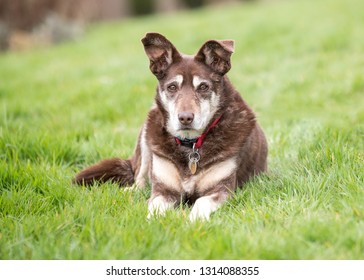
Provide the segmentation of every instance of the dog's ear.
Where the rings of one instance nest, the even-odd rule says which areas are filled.
[[[158,33],[147,33],[145,37],[141,40],[144,46],[145,51],[150,61],[150,70],[158,79],[162,79],[165,75],[166,71],[171,64],[178,61],[182,58],[181,56],[173,44],[162,35]]]
[[[225,74],[229,71],[231,67],[230,58],[234,50],[234,41],[230,40],[210,40],[205,43],[201,48],[195,57],[196,60],[204,63],[214,70],[216,72],[221,75]]]

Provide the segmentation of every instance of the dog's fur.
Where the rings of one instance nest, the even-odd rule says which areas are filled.
[[[149,217],[156,214],[161,214],[178,203],[188,201],[193,205],[190,215],[190,220],[205,219],[224,202],[237,187],[242,185],[251,177],[265,171],[267,167],[267,144],[263,131],[257,123],[253,112],[234,88],[225,74],[230,70],[230,57],[234,50],[234,42],[230,40],[212,40],[205,43],[194,57],[180,54],[171,42],[158,33],[148,33],[142,40],[147,55],[150,61],[150,70],[157,78],[159,82],[155,99],[155,105],[150,111],[140,134],[134,155],[129,160],[115,159],[105,160],[82,171],[75,177],[74,183],[90,185],[95,181],[104,182],[110,180],[118,183],[122,186],[130,186],[134,184],[142,189],[149,180],[152,186],[152,193],[149,202]],[[192,151],[192,145],[179,145],[187,139],[195,139],[206,133],[203,143],[198,150],[200,157],[195,175],[189,168],[189,155]],[[220,118],[215,126],[210,129],[211,123]]]

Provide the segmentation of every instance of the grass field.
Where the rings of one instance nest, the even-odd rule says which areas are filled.
[[[91,26],[81,40],[50,48],[18,53],[0,53],[0,259],[364,259],[364,2],[360,0],[327,0],[269,1],[178,13],[170,16],[153,16]],[[130,156],[140,128],[153,101],[156,81],[151,73],[140,40],[147,31],[157,31],[166,35],[183,53],[195,53],[206,40],[227,38],[236,40],[236,48],[229,77],[255,111],[269,141],[269,174],[253,179],[207,222],[189,224],[188,219],[189,208],[181,207],[159,220],[146,221],[148,190],[137,192],[122,192],[116,185],[108,184],[88,189],[73,186],[69,181],[79,169],[104,158]]]

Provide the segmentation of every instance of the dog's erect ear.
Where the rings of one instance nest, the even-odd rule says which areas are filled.
[[[150,61],[150,70],[158,79],[162,79],[165,75],[166,71],[171,64],[180,60],[181,60],[181,56],[173,44],[162,35],[158,33],[147,33],[145,37],[141,40],[144,46],[145,51]]]
[[[195,59],[202,62],[206,64],[216,72],[221,75],[225,74],[231,69],[230,58],[234,50],[234,41],[230,40],[210,40],[205,43],[201,48],[195,57]]]

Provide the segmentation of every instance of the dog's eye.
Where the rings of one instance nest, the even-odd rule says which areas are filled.
[[[171,92],[176,92],[177,90],[177,86],[173,84],[171,86],[170,84],[167,88],[168,91]]]
[[[197,90],[201,92],[205,92],[205,91],[209,90],[209,86],[205,83],[201,83],[198,87]]]

